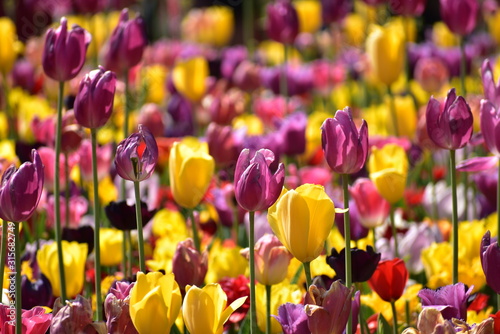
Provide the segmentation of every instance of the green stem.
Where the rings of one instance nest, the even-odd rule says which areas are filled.
[[[409,327],[410,325],[411,318],[410,315],[410,303],[408,299],[406,299],[405,302],[405,308],[406,322],[406,326]]]
[[[129,263],[127,270],[128,268],[128,273],[127,277],[132,277],[133,271],[133,262],[132,245],[131,232],[129,231],[125,231],[126,239],[127,252],[127,256]]]
[[[312,283],[312,279],[310,266],[310,262],[304,262],[303,265],[305,275],[306,279],[306,285],[307,285],[306,289],[308,290]]]
[[[500,311],[500,294],[497,294],[497,311]]]
[[[373,249],[375,253],[377,251],[376,246],[376,240],[377,242],[376,237],[375,228],[370,229],[372,230],[372,235]]]
[[[272,292],[271,285],[266,285],[266,334],[271,334],[271,294]]]
[[[8,226],[8,222],[6,221],[2,221],[2,241],[1,245],[0,262],[0,289],[3,289],[4,281],[5,264],[6,260],[7,252],[7,244]]]
[[[55,162],[54,193],[55,227],[55,235],[57,246],[58,261],[62,303],[64,304],[67,298],[66,291],[66,286],[64,262],[63,258],[62,247],[61,219],[60,210],[60,171],[59,167],[60,161],[61,144],[62,122],[62,114],[64,90],[64,83],[62,80],[59,84],[59,90],[57,116],[55,146]]]
[[[393,315],[393,333],[396,334],[397,334],[398,327],[397,316],[397,312],[396,308],[395,303],[394,301],[391,301],[391,307]]]
[[[453,284],[456,284],[458,281],[458,224],[457,201],[457,190],[456,171],[455,150],[450,150],[450,173],[452,192],[452,237],[453,259],[452,272]]]
[[[65,151],[64,155],[65,159],[64,167],[65,179],[65,227],[69,228],[70,211],[70,207],[69,203],[70,197],[70,191],[69,170],[69,164],[68,160],[69,156]]]
[[[255,280],[255,266],[254,249],[255,245],[254,234],[254,224],[255,212],[250,210],[249,215],[249,256],[250,278],[250,325],[250,333],[253,334],[259,333],[257,331],[257,324],[256,320],[257,316],[256,303]]]
[[[250,55],[254,54],[253,53],[254,47],[254,29],[253,25],[254,17],[253,11],[254,7],[254,0],[245,0],[244,3],[244,9],[243,21],[244,19],[243,25],[244,23],[243,36],[245,42],[246,40],[247,49]]]
[[[461,61],[460,64],[460,80],[462,95],[465,99],[466,93],[467,95],[466,86],[466,79],[465,81],[466,75],[466,62],[465,45],[465,41],[463,37],[461,37],[460,40]]]
[[[391,227],[392,237],[394,241],[394,253],[396,258],[399,258],[399,253],[397,237],[397,230],[395,224],[395,209],[393,205],[391,203],[390,208],[390,219]]]
[[[134,187],[136,206],[136,217],[138,236],[139,261],[140,271],[146,273],[145,259],[144,252],[143,227],[142,220],[141,204],[140,195],[140,188],[139,181],[134,181]]]
[[[196,249],[201,253],[201,249],[199,237],[198,233],[197,228],[196,222],[194,214],[194,210],[190,210],[189,215],[191,222],[191,226],[193,237],[194,244]]]
[[[91,129],[92,160],[93,184],[94,210],[94,244],[95,266],[95,282],[96,304],[96,321],[102,321],[102,305],[101,282],[101,273],[100,250],[100,215],[99,200],[98,185],[97,162],[97,129]]]
[[[399,133],[397,117],[395,103],[395,98],[391,88],[389,84],[388,89],[388,93],[390,100],[390,113],[394,130],[394,135],[397,137],[399,137]]]
[[[129,115],[130,111],[129,106],[130,105],[129,98],[129,88],[128,71],[124,74],[125,92],[124,112],[123,133],[123,138],[127,138],[128,134],[129,122]],[[132,268],[132,257],[130,256],[127,257],[127,243],[130,238],[130,231],[123,231],[123,244],[122,248],[123,256],[122,265],[124,268],[124,275],[128,274],[127,273],[127,258],[128,260],[128,267],[130,270],[130,276],[126,276],[131,278]],[[126,201],[126,180],[121,178],[120,187],[120,196],[121,200]],[[128,240],[126,239],[128,235]]]
[[[344,227],[345,249],[345,283],[347,288],[350,288],[352,284],[352,275],[351,254],[351,250],[350,245],[351,241],[350,234],[350,224],[349,201],[349,192],[348,188],[349,180],[349,174],[342,174],[343,197],[344,203],[344,209],[347,210],[344,214]],[[346,327],[346,333],[351,333],[352,323],[352,313],[350,312],[348,320]]]
[[[127,278],[127,235],[126,231],[124,230],[122,234],[123,241],[122,242],[122,264],[121,262],[122,268],[122,272],[125,278]]]
[[[16,317],[16,334],[22,334],[22,311],[21,280],[21,267],[20,260],[21,256],[20,251],[20,236],[19,229],[20,223],[14,223],[14,232],[15,260],[15,295]]]

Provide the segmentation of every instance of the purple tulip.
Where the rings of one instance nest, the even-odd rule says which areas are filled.
[[[306,149],[306,135],[307,117],[304,112],[295,112],[284,119],[280,123],[278,127],[279,128],[278,133],[281,138],[282,146],[282,152],[287,155],[303,154]]]
[[[308,318],[304,310],[304,305],[300,304],[285,303],[281,305],[278,309],[278,316],[272,315],[281,325],[284,334],[309,334],[310,332],[308,326]]]
[[[93,330],[92,325],[92,319],[93,313],[91,303],[79,294],[74,301],[65,301],[65,304],[62,304],[59,297],[55,302],[52,313],[53,315],[50,327],[50,333],[79,333]]]
[[[220,188],[212,188],[210,192],[212,200],[211,203],[214,207],[217,213],[218,218],[220,223],[224,226],[231,228],[233,225],[233,223],[239,224],[239,220],[235,216],[234,208],[232,204],[234,201],[234,188],[232,183],[228,183]]]
[[[361,170],[365,163],[368,153],[368,128],[364,119],[358,132],[353,120],[350,108],[347,107],[342,110],[337,111],[334,118],[330,118],[325,120],[321,127],[322,133],[322,146],[327,163],[334,172],[341,174],[352,174]]]
[[[481,67],[481,74],[483,87],[485,98],[495,105],[500,107],[500,80],[496,83],[495,83],[493,74],[493,70],[489,60],[485,59]]]
[[[13,164],[6,170],[2,176],[0,187],[0,218],[5,221],[16,222],[21,222],[29,219],[38,205],[42,192],[44,181],[44,167],[41,158],[36,150],[32,150],[32,162],[24,162],[17,171]]]
[[[223,77],[230,80],[232,77],[236,69],[240,63],[248,58],[248,52],[245,46],[239,46],[229,47],[222,52],[221,63],[221,73]]]
[[[116,86],[116,77],[115,72],[105,71],[103,67],[98,67],[100,68],[87,73],[80,83],[79,88],[74,105],[74,112],[76,120],[79,124],[87,128],[96,129],[104,126],[109,119],[113,109],[113,105]]]
[[[338,22],[342,21],[345,17],[351,10],[352,4],[350,0],[321,0],[322,12],[322,19],[324,24],[329,24]]]
[[[288,66],[279,66],[277,67],[265,68],[261,69],[260,75],[263,86],[273,91],[274,94],[280,94],[280,83],[283,71],[285,70],[288,84],[288,94],[291,96],[304,94],[311,90],[314,84],[313,79],[313,72],[311,67],[307,66],[296,67]]]
[[[15,63],[11,73],[12,77],[12,83],[13,87],[20,87],[25,90],[29,92],[30,94],[34,94],[36,89],[35,74],[35,68],[31,62],[23,59],[18,61]]]
[[[158,158],[158,147],[155,138],[147,128],[139,124],[137,133],[134,133],[127,138],[120,142],[117,148],[115,159],[115,166],[117,172],[123,179],[136,182],[148,179],[154,172]],[[144,150],[142,144],[146,144]]]
[[[141,17],[136,17],[135,19],[129,20],[128,9],[124,8],[121,13],[118,24],[111,35],[109,43],[109,48],[105,56],[105,60],[106,68],[113,71],[119,75],[123,75],[128,70],[136,65],[141,61],[143,53],[147,43],[145,35],[145,30],[143,21]]]
[[[130,316],[129,307],[129,298],[130,292],[135,283],[122,282],[118,281],[115,288],[112,287],[105,300],[104,304],[104,308],[106,316],[106,326],[109,333],[137,334],[138,333],[133,324]]]
[[[376,269],[381,258],[381,254],[375,252],[371,246],[367,246],[366,251],[361,249],[355,248],[351,248],[351,255],[352,263],[351,267],[352,275],[352,282],[365,282],[370,279]],[[335,279],[339,279],[345,282],[345,247],[339,252],[334,248],[332,248],[331,255],[327,256],[326,261],[331,268],[335,270],[336,274]]]
[[[46,34],[44,49],[42,59],[42,64],[45,74],[51,78],[58,81],[67,81],[76,77],[82,68],[85,62],[87,48],[91,40],[91,36],[86,30],[74,24],[72,28],[68,33],[67,26],[67,21],[64,16],[60,22],[60,26],[55,30],[50,28]]]
[[[490,231],[487,231],[484,235],[481,242],[480,251],[480,257],[483,270],[486,277],[486,281],[489,286],[498,294],[500,293],[500,248],[497,241],[491,240]]]
[[[174,123],[167,126],[166,133],[166,137],[175,137],[190,136],[194,134],[194,122],[192,112],[192,107],[190,102],[179,93],[175,93],[171,95],[171,96],[167,106],[167,111],[171,118]]]
[[[467,301],[472,291],[473,287],[469,288],[467,292],[464,283],[456,283],[458,284],[444,286],[436,290],[427,289],[423,289],[419,291],[418,295],[421,299],[422,307],[431,307],[439,310],[442,314],[444,319],[449,320],[453,318],[461,319],[465,321],[467,320]]]
[[[278,198],[282,190],[285,173],[284,166],[281,162],[273,175],[269,166],[274,162],[275,157],[272,151],[267,149],[262,149],[257,151],[251,159],[249,149],[243,149],[240,154],[236,166],[234,179],[236,200],[241,207],[248,211],[260,211],[268,209]]]
[[[489,151],[498,157],[500,156],[500,113],[493,103],[488,100],[481,100],[480,113],[480,125],[481,129],[484,139],[484,141]]]
[[[297,12],[289,0],[278,0],[273,4],[268,4],[266,9],[267,11],[267,23],[266,28],[268,36],[273,40],[285,44],[293,44],[293,43],[299,32],[299,21]]]
[[[440,11],[442,19],[451,31],[456,34],[463,36],[467,35],[473,31],[476,25],[479,8],[479,2],[476,0],[440,0]]]
[[[464,147],[471,138],[473,129],[473,116],[470,107],[462,96],[457,96],[453,87],[448,93],[443,107],[440,102],[433,97],[430,98],[426,111],[427,131],[430,138],[436,145],[444,149],[455,150]]]
[[[389,4],[391,9],[395,14],[405,16],[419,16],[423,13],[426,4],[426,0],[389,0]]]
[[[187,285],[194,285],[199,286],[203,285],[208,268],[208,252],[206,251],[200,253],[195,247],[192,239],[189,238],[178,243],[172,261],[172,271],[175,275],[175,279],[181,289],[184,290]]]

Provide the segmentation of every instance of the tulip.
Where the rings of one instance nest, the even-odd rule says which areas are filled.
[[[148,179],[154,172],[158,158],[158,147],[155,139],[151,133],[146,127],[139,125],[137,133],[134,133],[119,143],[116,151],[115,162],[116,171],[123,179],[131,181],[138,182]],[[145,145],[145,149],[143,151],[143,145]]]
[[[51,285],[48,279],[44,275],[40,275],[40,278],[36,279],[34,276],[31,280],[25,275],[23,275],[21,280],[22,300],[22,304],[25,309],[29,309],[34,308],[38,306],[47,306],[52,305],[53,298]],[[37,264],[33,265],[37,267]]]
[[[86,139],[82,141],[82,142],[77,152],[79,157],[80,157],[79,164],[81,176],[84,181],[92,181],[92,166],[91,145],[91,141]],[[113,156],[113,150],[111,144],[107,144],[102,146],[97,147],[97,168],[98,180],[102,181],[109,173]]]
[[[79,88],[74,105],[74,112],[77,122],[84,127],[94,129],[104,126],[109,119],[113,109],[113,104],[116,85],[116,76],[113,72],[107,71],[105,73],[104,68],[100,68],[87,73],[80,83]]]
[[[120,75],[122,75],[131,68],[135,66],[141,61],[143,53],[147,43],[145,33],[144,23],[141,17],[136,17],[135,19],[129,20],[128,9],[124,8],[121,13],[118,24],[113,31],[109,41],[109,46],[106,54],[105,55],[105,68],[114,72]]]
[[[123,233],[116,229],[108,228],[100,228],[100,246],[102,255],[100,259],[101,265],[106,266],[112,266],[117,265],[121,263],[123,254],[121,250],[122,245],[123,241]]]
[[[296,10],[288,0],[277,0],[275,3],[267,5],[266,9],[267,15],[266,26],[267,34],[271,39],[284,44],[293,44],[293,43],[299,32],[299,18]]]
[[[206,134],[206,138],[208,145],[209,153],[214,159],[218,166],[225,167],[235,166],[239,153],[241,150],[240,146],[243,138],[239,138],[238,134],[234,132],[232,126],[222,126],[212,122],[208,126]]]
[[[274,205],[269,208],[268,215],[268,219],[273,231],[284,246],[301,262],[310,262],[320,255],[325,241],[329,234],[333,224],[335,211],[334,205],[322,186],[309,184],[304,184],[293,190],[284,190],[281,196]]]
[[[69,199],[69,226],[73,227],[77,227],[79,225],[82,218],[88,211],[88,201],[85,197],[81,196],[71,196]],[[46,223],[48,227],[53,227],[55,223],[55,199],[53,195],[50,195],[45,205],[46,210],[47,214],[47,221]],[[61,204],[60,208],[62,217],[66,217],[66,206]],[[64,198],[60,196],[59,201],[63,204]]]
[[[440,0],[440,11],[442,19],[453,33],[462,36],[467,35],[473,31],[476,26],[479,7],[477,0]]]
[[[129,294],[135,283],[129,283],[117,281],[115,289],[112,287],[105,300],[104,307],[107,321],[106,326],[109,333],[115,333],[136,334],[137,332],[133,324],[130,315],[129,306],[130,299]]]
[[[245,302],[246,297],[238,298],[227,307],[227,297],[219,284],[211,284],[207,285],[201,289],[195,286],[190,287],[186,287],[187,292],[183,303],[182,312],[185,324],[188,330],[192,334],[221,334],[222,332],[224,323],[228,320],[231,314]]]
[[[348,288],[343,285],[339,280],[333,282],[328,291],[326,291],[313,285],[310,286],[305,298],[305,311],[308,318],[308,327],[312,334],[343,334],[351,311],[352,304],[351,299],[353,293],[354,287]]]
[[[212,6],[208,7],[191,9],[182,21],[181,26],[183,39],[202,44],[207,44],[218,47],[222,47],[230,42],[234,31],[234,16],[232,8],[228,6]]]
[[[38,149],[38,153],[41,159],[44,166],[44,181],[45,179],[44,187],[49,191],[54,191],[54,183],[56,176],[57,170],[61,171],[64,170],[66,162],[64,161],[66,160],[65,156],[60,154],[60,158],[58,168],[55,167],[55,150],[49,147],[43,146]],[[68,165],[70,169],[75,165],[77,161],[70,156],[69,158]],[[66,178],[63,172],[59,177],[62,186],[66,184]]]
[[[67,240],[65,241],[71,242],[75,241],[80,244],[87,244],[87,254],[90,255],[94,249],[94,228],[89,225],[84,225],[77,228],[63,228],[62,233],[62,240]]]
[[[489,60],[485,59],[482,64],[481,69],[481,75],[484,93],[486,100],[488,100],[496,106],[500,106],[500,80],[495,84],[494,77],[494,72]]]
[[[175,66],[172,73],[172,80],[177,91],[192,102],[198,102],[205,95],[206,89],[206,81],[209,74],[208,61],[204,58],[200,56],[185,60],[179,61]]]
[[[137,119],[137,123],[142,124],[148,128],[155,137],[160,137],[164,136],[165,132],[166,115],[159,105],[152,103],[148,103],[143,105],[141,109]]]
[[[481,131],[483,135],[485,143],[489,151],[498,157],[500,157],[500,134],[497,134],[498,129],[500,122],[500,115],[499,110],[493,103],[488,100],[481,100],[480,115],[480,123]]]
[[[480,253],[480,257],[482,266],[486,279],[487,284],[498,294],[500,294],[500,276],[499,272],[500,256],[500,248],[497,242],[492,242],[490,237],[490,233],[488,230],[484,235],[481,241]]]
[[[450,150],[455,150],[464,147],[468,142],[472,136],[473,124],[473,116],[470,107],[462,96],[456,96],[455,89],[451,89],[448,93],[443,107],[435,98],[431,97],[428,104],[426,112],[427,125],[427,129],[430,139],[439,147]]]
[[[46,75],[55,80],[62,82],[75,78],[83,66],[85,62],[87,48],[91,41],[91,37],[89,33],[79,26],[74,26],[68,33],[67,26],[67,20],[63,17],[60,22],[60,26],[55,30],[51,28],[46,33],[45,43],[42,61],[43,68]]]
[[[200,254],[195,247],[192,239],[186,239],[186,240],[179,242],[173,257],[172,264],[172,271],[175,276],[175,278],[181,289],[184,290],[187,285],[193,285],[202,286],[208,269],[208,255],[207,250]]]
[[[316,0],[302,0],[293,2],[293,6],[294,6],[297,13],[299,24],[299,33],[313,33],[317,31],[321,26],[321,16],[322,10],[321,3]]]
[[[399,299],[402,295],[408,279],[409,275],[405,265],[404,261],[398,258],[379,262],[377,268],[372,276],[368,281],[369,286],[379,295],[382,300],[389,302],[393,302]]]
[[[242,62],[248,58],[248,53],[247,48],[241,45],[233,46],[225,48],[222,52],[221,57],[221,73],[224,78],[231,80],[234,72],[238,66]]]
[[[193,108],[189,100],[178,93],[171,94],[171,96],[167,105],[167,111],[173,123],[167,126],[165,133],[167,137],[175,137],[194,136],[194,131]]]
[[[307,117],[304,112],[297,112],[292,114],[287,117],[279,124],[279,128],[278,132],[281,136],[282,148],[283,153],[287,155],[303,154],[306,149],[306,135]]]
[[[286,303],[281,305],[278,309],[278,316],[272,316],[281,324],[284,334],[309,334],[310,332],[308,325],[308,318],[304,310],[304,306],[301,304]]]
[[[58,298],[54,304],[53,315],[50,327],[50,333],[58,334],[69,333],[74,333],[91,332],[95,331],[92,324],[92,315],[93,313],[91,303],[79,294],[76,299],[72,301],[66,301],[63,305]]]
[[[328,164],[333,171],[340,174],[350,174],[357,173],[364,166],[368,153],[368,130],[366,122],[363,120],[362,124],[358,132],[353,120],[350,108],[348,106],[343,110],[337,111],[334,118],[330,118],[324,121],[321,127],[322,135],[322,147]]]
[[[434,308],[440,311],[444,319],[449,320],[454,318],[458,319],[467,320],[467,306],[469,297],[472,293],[473,287],[470,287],[466,292],[466,286],[462,283],[458,283],[453,285],[447,285],[436,290],[426,289],[420,290],[417,296],[421,298],[422,308]]]
[[[275,156],[271,150],[265,149],[258,150],[251,159],[249,149],[244,149],[241,152],[236,165],[234,179],[236,200],[241,207],[248,211],[261,211],[267,209],[276,201],[279,196],[284,183],[284,166],[281,162],[276,170],[273,174],[269,166],[275,161]]]
[[[22,310],[22,325],[23,329],[22,333],[27,334],[37,334],[46,333],[50,326],[52,317],[52,313],[46,313],[46,309],[40,306],[36,306],[28,310]],[[16,328],[9,320],[11,315],[10,311],[11,309],[8,305],[0,304],[0,319],[1,323],[0,328],[1,332],[7,334],[11,334],[15,333]]]
[[[366,228],[374,228],[384,223],[389,215],[390,205],[379,193],[374,183],[369,178],[358,178],[350,188],[349,192],[356,204],[361,224]]]
[[[0,71],[4,77],[10,72],[13,66],[16,59],[16,54],[15,49],[17,36],[16,35],[16,28],[13,21],[5,16],[0,18],[0,34],[2,37],[0,48]]]
[[[372,276],[377,267],[381,257],[381,253],[376,253],[371,246],[367,246],[366,251],[356,248],[351,248],[351,257],[352,263],[351,267],[352,273],[352,282],[367,282]],[[330,256],[327,256],[326,261],[331,268],[335,270],[336,275],[336,279],[339,279],[345,282],[345,248],[338,253],[336,249],[332,248]]]
[[[137,228],[136,219],[136,212],[135,205],[128,205],[126,201],[115,202],[113,201],[108,204],[105,208],[105,212],[108,219],[113,227],[123,231],[128,231],[133,230]],[[152,210],[148,210],[147,204],[141,201],[141,211],[143,226],[145,226],[153,217],[157,211],[156,209]]]
[[[329,24],[342,21],[346,16],[350,12],[352,5],[351,1],[347,0],[321,0],[322,10],[322,19],[324,24]]]
[[[173,274],[168,274],[164,275],[159,272],[151,272],[147,274],[140,272],[137,275],[137,281],[130,292],[130,315],[133,323],[139,333],[169,333],[172,326],[180,311],[182,302],[182,298],[178,284],[176,282]]]
[[[401,31],[398,30],[394,27],[387,27],[375,26],[375,27],[366,39],[366,51],[373,75],[380,82],[388,86],[395,82],[399,77],[403,69],[404,63],[404,37]]]
[[[358,241],[368,236],[369,230],[362,225],[359,216],[358,209],[354,201],[351,199],[348,206],[349,210],[349,234],[350,240],[354,241]],[[335,224],[338,230],[344,239],[344,242],[346,239],[346,234],[344,220],[344,216],[345,212],[336,212],[335,217]],[[345,209],[343,204],[334,202],[335,206],[340,210],[338,211]]]
[[[449,79],[450,75],[448,68],[445,62],[441,59],[437,57],[421,57],[416,63],[414,71],[414,75],[415,79],[426,92],[433,93],[440,91]]]
[[[65,273],[66,289],[68,296],[75,296],[83,289],[85,264],[87,256],[87,245],[74,242],[68,242],[63,240],[61,243],[63,252]],[[37,260],[40,270],[50,281],[53,289],[53,293],[56,297],[61,296],[61,289],[59,273],[59,263],[57,253],[57,243],[52,243],[50,244],[46,244],[37,252]]]
[[[420,16],[423,12],[426,4],[426,0],[409,0],[411,1],[403,0],[390,0],[389,3],[390,8],[395,14],[405,16],[411,16],[416,17]]]
[[[238,299],[242,297],[246,298],[244,303],[236,310],[229,316],[228,323],[225,325],[226,329],[229,324],[236,324],[241,322],[246,316],[250,308],[250,300],[246,297],[248,297],[250,293],[249,282],[249,278],[244,275],[239,275],[236,277],[225,277],[218,281],[222,289],[227,296],[227,303],[231,304]]]

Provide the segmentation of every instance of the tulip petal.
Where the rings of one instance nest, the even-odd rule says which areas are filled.
[[[457,165],[456,170],[463,172],[476,172],[483,171],[487,170],[496,166],[499,158],[491,156],[492,157],[475,157],[464,161]]]

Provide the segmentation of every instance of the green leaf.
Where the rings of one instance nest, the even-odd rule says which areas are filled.
[[[170,334],[182,334],[178,328],[175,323],[174,323],[172,327],[171,326]]]
[[[240,327],[238,334],[249,334],[250,332],[250,312],[248,312],[247,315],[243,321]]]
[[[392,334],[392,328],[382,314],[379,314],[378,320],[377,333],[378,334]]]

